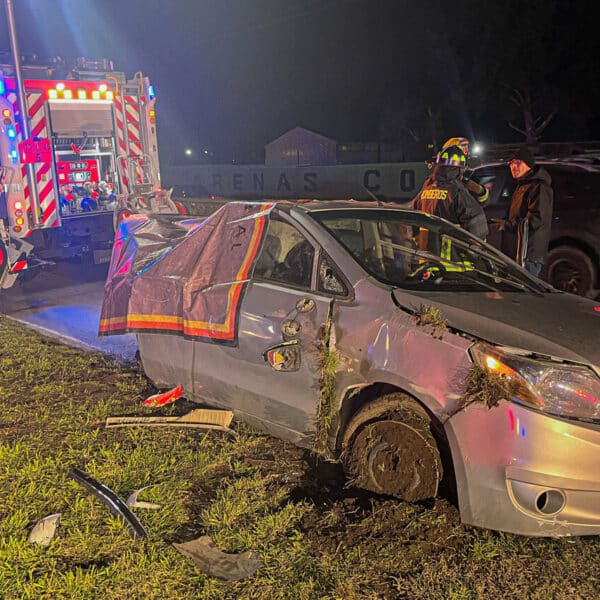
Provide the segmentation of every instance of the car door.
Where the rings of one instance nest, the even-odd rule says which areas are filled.
[[[484,206],[484,210],[488,221],[495,219],[504,219],[507,214],[515,184],[507,165],[501,164],[484,166],[475,170],[476,179],[490,191],[489,199]],[[491,223],[486,241],[496,248],[501,248],[501,231]]]
[[[245,292],[240,311],[238,342],[236,348],[201,344],[197,348],[194,365],[198,380],[205,386],[201,394],[213,402],[229,407],[240,414],[248,421],[275,435],[300,443],[314,427],[319,401],[323,335],[332,302],[331,296],[316,290],[319,248],[287,218],[272,215],[265,241],[254,271],[254,275]]]

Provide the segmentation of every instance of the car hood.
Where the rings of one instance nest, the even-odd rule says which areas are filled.
[[[483,293],[463,292],[409,292],[395,288],[393,295],[396,302],[400,307],[412,311],[418,311],[421,305],[429,305],[439,308],[449,327],[495,344],[515,347],[537,353],[550,355],[565,359],[588,363],[600,367],[600,344],[598,339],[600,330],[600,305],[595,302],[566,293],[549,293],[538,296],[533,294],[488,292]]]

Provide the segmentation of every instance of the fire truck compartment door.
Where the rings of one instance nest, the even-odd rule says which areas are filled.
[[[105,137],[113,135],[112,102],[94,102],[89,100],[84,102],[49,102],[53,133],[59,137],[79,137],[90,136]]]

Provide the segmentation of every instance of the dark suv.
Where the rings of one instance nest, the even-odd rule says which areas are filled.
[[[549,252],[542,276],[555,287],[565,291],[592,298],[599,294],[600,278],[600,166],[596,159],[579,159],[541,160],[536,161],[551,174],[554,193],[554,207]],[[502,218],[506,216],[515,184],[507,164],[499,162],[482,165],[474,169],[476,179],[490,190],[490,196],[485,208],[488,219]],[[500,248],[500,232],[491,225],[487,242]]]

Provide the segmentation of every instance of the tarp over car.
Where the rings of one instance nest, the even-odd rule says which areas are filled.
[[[129,333],[171,333],[189,338],[228,344],[236,344],[239,307],[247,283],[262,244],[272,203],[231,202],[223,206],[207,218],[176,219],[171,215],[134,215],[121,222],[116,232],[111,261],[105,288],[99,328],[99,336]]]

